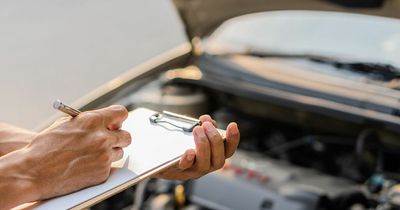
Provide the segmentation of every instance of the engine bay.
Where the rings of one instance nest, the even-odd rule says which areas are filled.
[[[398,162],[400,158],[398,139],[400,135],[380,124],[348,121],[329,113],[325,115],[293,106],[286,106],[271,102],[260,96],[256,97],[226,89],[204,83],[207,78],[206,71],[197,66],[189,66],[182,68],[170,69],[157,75],[136,82],[136,86],[125,93],[119,95],[113,103],[124,104],[130,111],[140,106],[160,111],[165,110],[196,117],[208,112],[217,122],[219,127],[224,128],[231,121],[237,122],[241,133],[241,141],[238,150],[222,169],[198,179],[184,182],[153,179],[145,181],[93,207],[93,209],[108,209],[112,208],[141,209],[252,209],[270,210],[289,209],[295,210],[380,209],[398,209],[400,205],[399,199],[400,193],[400,170]]]

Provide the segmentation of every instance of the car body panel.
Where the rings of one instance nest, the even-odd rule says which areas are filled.
[[[379,8],[361,8],[347,7],[325,0],[281,0],[277,1],[273,0],[221,0],[217,1],[211,0],[174,0],[174,2],[177,6],[184,21],[189,35],[192,38],[196,36],[202,37],[209,34],[221,24],[225,21],[231,18],[246,14],[264,11],[289,10],[305,10],[328,11],[346,12],[350,13],[374,15],[378,16],[400,18],[400,1],[397,0],[387,1]]]

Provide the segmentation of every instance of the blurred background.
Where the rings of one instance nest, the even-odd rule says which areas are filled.
[[[67,103],[71,103],[133,67],[161,53],[173,48],[186,41],[182,25],[171,2],[162,0],[121,0],[117,1],[95,0],[78,1],[52,0],[27,1],[23,0],[5,0],[0,2],[0,72],[0,96],[1,100],[0,121],[14,124],[28,128],[36,128],[45,120],[57,112],[52,108],[52,101],[58,98]]]
[[[184,182],[151,179],[126,190],[100,203],[91,209],[168,209],[207,210],[212,209],[315,210],[385,210],[400,209],[400,169],[398,163],[400,156],[400,69],[400,0],[151,0],[85,1],[49,0],[0,0],[0,93],[1,101],[0,120],[28,128],[40,128],[51,115],[61,114],[52,108],[52,101],[58,98],[71,105],[86,110],[114,104],[121,104],[132,110],[138,107],[145,107],[160,111],[167,110],[195,117],[208,112],[217,122],[220,129],[232,121],[238,122],[241,132],[241,141],[237,151],[223,169],[195,180]],[[142,62],[157,60],[147,65]]]
[[[113,2],[102,0],[70,1],[60,0],[56,1],[40,0],[33,2],[22,0],[5,0],[0,2],[0,24],[1,28],[0,39],[0,96],[2,103],[2,108],[0,112],[0,120],[28,128],[40,128],[40,123],[56,113],[51,107],[53,100],[58,98],[67,103],[75,102],[82,97],[131,68],[187,41],[184,27],[172,2],[163,0],[138,0],[134,1],[124,0]],[[205,1],[201,4],[196,1],[186,1],[176,0],[186,11],[187,23],[192,26],[189,35],[203,35],[210,32],[207,27],[218,25],[228,17],[255,11],[283,9],[287,7],[291,9],[317,8],[342,11],[343,7],[336,4],[327,4],[326,1],[314,0],[294,1],[288,0],[277,2],[270,0],[264,1],[254,0]],[[383,6],[386,16],[398,16],[399,0],[388,0]],[[362,9],[358,12],[379,15],[379,10]],[[341,5],[351,4],[356,1],[338,1]],[[223,13],[217,12],[228,4],[230,8]],[[366,5],[373,1],[363,1]],[[251,7],[257,4],[257,10]]]

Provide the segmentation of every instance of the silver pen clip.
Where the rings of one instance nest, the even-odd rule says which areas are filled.
[[[185,132],[192,132],[193,130],[196,126],[201,124],[200,120],[185,116],[166,111],[161,112],[163,113],[156,113],[150,116],[149,119],[151,123],[157,124],[165,127],[170,126],[180,129]]]

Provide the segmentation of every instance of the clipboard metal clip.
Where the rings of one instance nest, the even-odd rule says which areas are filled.
[[[192,132],[193,130],[196,126],[201,124],[200,120],[170,112],[166,111],[161,112],[163,113],[156,113],[150,116],[149,119],[151,123],[158,124],[164,126],[168,125],[180,129],[185,132]]]

